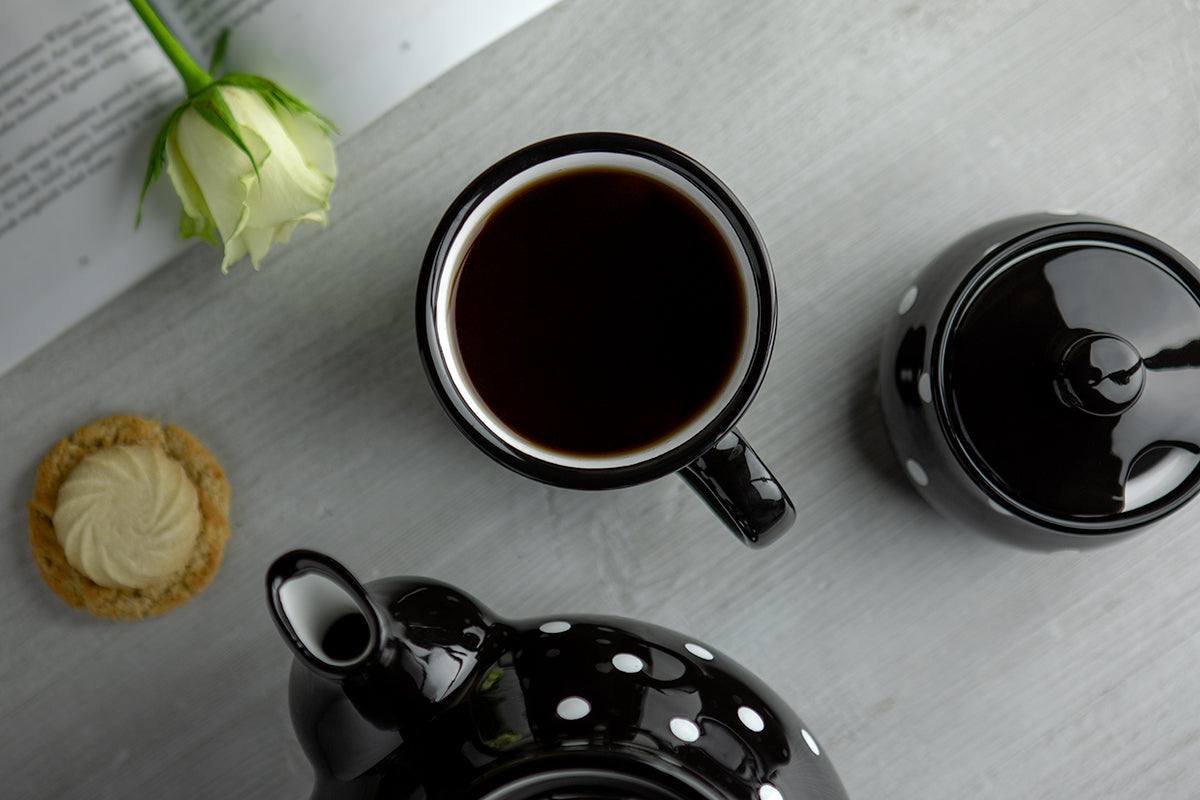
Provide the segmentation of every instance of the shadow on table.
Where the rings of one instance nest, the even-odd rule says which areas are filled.
[[[845,409],[853,447],[860,460],[864,480],[873,479],[886,495],[885,503],[927,515],[940,524],[922,525],[922,529],[939,538],[957,537],[969,534],[946,522],[919,494],[907,479],[896,457],[887,432],[880,403],[877,356],[882,338],[882,329],[877,331],[870,329],[870,337],[861,342],[859,351],[870,356],[857,365],[854,388]]]

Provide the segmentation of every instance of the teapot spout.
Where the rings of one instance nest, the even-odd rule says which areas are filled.
[[[359,582],[342,564],[323,554],[307,550],[295,550],[278,557],[267,572],[268,606],[279,631],[299,661],[318,674],[336,681],[361,672],[377,661],[383,648],[386,628],[383,615]]]

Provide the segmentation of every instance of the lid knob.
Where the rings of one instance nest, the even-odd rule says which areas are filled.
[[[1145,369],[1142,357],[1135,347],[1123,338],[1112,334],[1095,333],[1079,338],[1069,346],[1061,359],[1057,385],[1061,397],[1072,406],[1093,415],[1110,416],[1122,414],[1136,402],[1144,387]]]

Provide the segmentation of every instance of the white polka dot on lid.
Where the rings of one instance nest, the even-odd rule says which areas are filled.
[[[922,372],[918,379],[918,395],[923,402],[928,404],[933,402],[933,397],[931,381],[931,375],[927,372]]]
[[[685,649],[692,654],[704,660],[712,661],[715,657],[713,653],[699,644],[689,642],[684,645]]]
[[[589,714],[591,710],[591,704],[585,699],[578,696],[569,696],[560,701],[555,711],[559,717],[566,720],[574,720],[581,719]]]
[[[759,787],[758,794],[760,800],[784,800],[782,793],[773,785],[769,783],[764,783]]]
[[[802,729],[801,733],[804,740],[814,755],[820,755],[820,748],[812,735],[806,729]]]
[[[543,623],[538,629],[544,633],[553,634],[569,631],[571,627],[570,623],[560,620],[556,621],[551,621]]]
[[[645,662],[639,657],[633,654],[627,653],[618,653],[612,657],[611,662],[616,669],[622,672],[631,674],[640,672],[646,667]]]
[[[928,475],[920,463],[910,457],[905,464],[905,468],[911,480],[919,486],[924,487],[929,484],[929,479]]]
[[[758,712],[747,706],[740,706],[737,712],[739,719],[745,727],[754,732],[760,732],[764,730],[765,726],[764,720]]]
[[[693,721],[682,717],[675,717],[670,720],[669,727],[673,735],[679,739],[686,742],[694,742],[700,737],[701,733],[699,726]]]
[[[918,296],[918,287],[914,285],[908,288],[902,297],[898,306],[898,313],[902,315],[906,314],[913,306]]]

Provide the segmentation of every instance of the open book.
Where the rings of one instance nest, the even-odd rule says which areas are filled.
[[[152,138],[170,111],[184,99],[183,83],[125,0],[4,0],[0,13],[0,374],[185,248],[177,233],[179,208],[165,177],[148,195],[140,229],[133,228]],[[253,73],[268,77],[335,121],[344,140],[442,72],[553,4],[553,0],[266,0],[156,0],[158,13],[198,62],[206,66],[222,29],[232,30],[222,71]],[[221,256],[214,250],[214,273]]]

